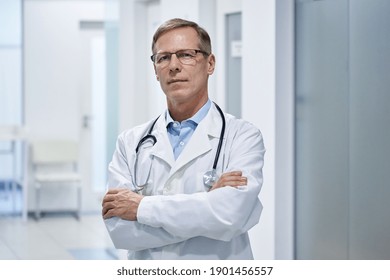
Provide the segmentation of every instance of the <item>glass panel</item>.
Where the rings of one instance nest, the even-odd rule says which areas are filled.
[[[92,124],[92,186],[97,191],[102,191],[106,188],[107,176],[107,160],[105,151],[107,146],[106,139],[107,132],[106,117],[106,67],[105,60],[106,56],[105,45],[105,38],[102,36],[91,39],[91,51],[92,55],[91,64],[92,112],[93,119]]]
[[[0,48],[0,125],[15,125],[21,123],[21,106],[22,102],[21,97],[21,83],[22,79],[21,74],[22,74],[21,67],[21,52],[20,48]]]
[[[390,181],[389,177],[390,165],[390,126],[390,81],[389,77],[390,69],[390,0],[355,0],[350,2],[350,55],[351,59],[350,70],[351,113],[350,128],[350,173],[351,179],[350,186],[350,255],[352,259],[390,259],[390,208],[389,204],[390,192]]]
[[[15,211],[21,208],[16,203],[15,197],[16,181],[21,178],[21,146],[19,142],[16,143],[9,140],[10,126],[20,125],[23,121],[22,104],[23,106],[22,93],[22,85],[23,81],[22,76],[22,13],[21,0],[9,1],[0,1],[0,178],[1,192],[5,187],[5,182],[13,184],[9,184],[13,191],[11,196],[5,196],[6,200],[1,202],[4,206],[13,204],[9,210]],[[2,207],[1,211],[8,212],[6,207]],[[6,202],[12,201],[11,204]]]
[[[387,75],[390,71],[390,37],[388,29],[390,25],[390,2],[386,0],[329,1],[297,1],[296,26],[296,113],[296,256],[301,259],[390,259],[390,229],[389,214],[390,180],[388,176],[390,168],[390,132],[389,128],[390,80]]]
[[[10,1],[4,0],[6,1],[0,1],[0,46],[20,46],[21,42],[21,25],[22,21],[21,14],[21,0],[14,0]]]
[[[227,75],[226,84],[226,100],[227,112],[231,113],[237,117],[241,117],[241,49],[241,13],[235,13],[226,15],[226,77]]]
[[[110,161],[114,152],[118,133],[118,129],[119,88],[118,72],[119,64],[119,0],[105,0],[106,14],[105,30],[106,44],[106,90],[107,94],[106,103],[106,115],[107,113],[106,126],[107,137],[106,142],[107,145],[106,150],[106,160]],[[108,162],[106,162],[107,166]]]
[[[349,171],[348,160],[349,142],[348,121],[349,117],[348,92],[348,0],[338,1],[308,1],[296,3],[296,258],[301,259],[342,259],[347,258],[348,228],[348,177]]]
[[[22,53],[21,20],[21,1],[0,1],[0,125],[11,125],[20,124],[22,120],[22,114],[21,110],[22,104]]]

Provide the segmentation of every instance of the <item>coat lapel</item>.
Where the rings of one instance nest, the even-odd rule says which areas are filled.
[[[161,159],[167,163],[171,168],[169,178],[184,166],[196,158],[211,150],[212,148],[210,141],[213,138],[219,138],[222,125],[221,117],[214,104],[212,106],[204,119],[200,122],[186,147],[175,162],[171,145],[167,133],[165,117],[163,114],[156,123],[153,132],[157,139],[156,144],[152,147],[151,152],[152,155]]]
[[[218,112],[213,104],[205,118],[199,123],[190,140],[180,155],[177,159],[170,172],[170,176],[174,174],[178,170],[196,158],[211,150],[212,148],[210,141],[211,138],[220,136],[221,123],[221,118]]]
[[[164,114],[162,114],[156,123],[155,128],[153,132],[157,139],[156,143],[151,150],[151,155],[152,155],[159,158],[163,160],[169,165],[172,167],[175,163],[175,161],[171,145],[167,134],[166,123]]]

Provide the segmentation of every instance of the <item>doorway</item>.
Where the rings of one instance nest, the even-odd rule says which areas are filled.
[[[105,31],[104,27],[105,13],[105,4],[103,0],[85,0],[71,1],[57,0],[53,1],[49,0],[36,1],[26,0],[24,4],[25,73],[26,121],[30,140],[59,139],[74,140],[79,142],[80,154],[80,168],[83,178],[83,194],[82,211],[95,211],[100,209],[99,195],[94,187],[93,163],[101,160],[101,156],[92,150],[95,144],[93,139],[100,139],[106,136],[101,128],[102,137],[97,137],[92,130],[96,127],[103,128],[102,124],[95,125],[105,111],[100,109],[99,116],[93,116],[93,93],[98,93],[105,98],[104,77],[105,58],[104,49]],[[61,197],[60,201],[55,199],[49,193],[46,198],[42,197],[42,210],[53,211],[72,207],[74,203],[73,196],[59,190],[55,195]],[[35,204],[32,190],[28,199],[29,210],[33,210]],[[94,151],[105,152],[105,146]],[[105,185],[101,185],[100,193],[104,191]]]

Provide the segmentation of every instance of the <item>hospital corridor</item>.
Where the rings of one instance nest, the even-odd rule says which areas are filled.
[[[149,250],[150,255],[139,252],[139,256],[169,256],[157,251],[165,246],[188,257],[194,251],[212,247],[197,248],[196,244],[229,244],[240,254],[244,250],[256,260],[390,260],[390,147],[390,78],[390,0],[0,0],[0,262],[7,260],[127,260],[133,251]],[[177,209],[178,215],[189,214],[175,235],[161,226],[166,208],[157,210],[156,196],[207,193],[220,176],[231,167],[230,160],[247,168],[249,175],[244,187],[255,182],[251,207],[233,213],[250,212],[241,221],[251,221],[238,229],[240,242],[231,242],[237,237],[231,228],[192,236],[186,230],[209,209],[226,213],[236,205],[227,199],[220,203],[198,204],[194,212]],[[128,241],[120,215],[103,219],[102,211],[108,188],[125,187],[152,198],[147,206],[144,199],[141,219],[132,218],[134,228],[150,226],[148,233],[154,247],[130,246],[129,252],[114,247],[116,228],[123,226],[123,240]],[[193,72],[206,85],[208,97],[199,109],[199,122],[191,120],[191,134],[182,141],[173,137],[175,129],[188,119],[171,117],[168,89],[171,84],[189,82],[184,78],[166,78],[173,63]],[[208,32],[211,42],[210,50],[190,46],[178,47],[167,39],[161,50],[156,50],[153,35],[164,22],[177,18],[197,23]],[[195,128],[212,113],[216,114],[204,138],[197,138]],[[233,158],[230,148],[255,158],[247,161]],[[179,148],[168,154],[163,148],[174,142]],[[193,152],[200,154],[196,160],[180,157]],[[238,118],[235,133],[228,129],[233,119]],[[222,215],[206,224],[225,223]],[[192,150],[181,148],[191,137]],[[240,186],[222,185],[230,190],[241,191]],[[193,163],[191,168],[172,167]],[[141,146],[141,150],[129,149],[130,145]],[[135,133],[120,133],[135,127]],[[220,249],[214,256],[225,258]],[[126,184],[132,179],[135,190]],[[201,75],[207,67],[207,80]],[[126,247],[120,238],[117,246]],[[203,239],[190,244],[193,238]],[[153,210],[159,214],[147,216]],[[246,206],[247,200],[238,200]],[[225,196],[233,198],[227,190]]]

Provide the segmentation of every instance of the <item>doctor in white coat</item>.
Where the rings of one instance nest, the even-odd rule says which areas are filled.
[[[211,51],[211,44],[209,36],[205,30],[193,22],[180,19],[172,19],[162,24],[157,30],[153,38],[152,57],[156,76],[166,96],[167,108],[157,119],[121,133],[117,141],[117,147],[109,167],[108,191],[103,200],[103,208],[102,213],[107,229],[116,248],[128,250],[128,259],[253,259],[248,230],[258,223],[262,210],[262,205],[258,197],[263,182],[262,171],[265,150],[261,132],[250,123],[218,111],[217,106],[208,99],[208,78],[214,72],[215,58]],[[215,161],[218,177],[208,187],[204,180],[204,175],[212,169]],[[217,150],[221,144],[219,157]],[[140,140],[147,135],[145,141]]]

